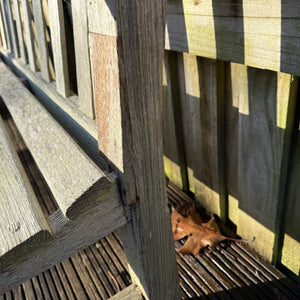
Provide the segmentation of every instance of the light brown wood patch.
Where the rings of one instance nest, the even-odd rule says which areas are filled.
[[[99,34],[90,33],[91,56],[92,62],[92,71],[94,95],[95,102],[96,116],[98,127],[98,137],[99,149],[123,172],[122,132],[121,129],[121,111],[120,102],[119,79],[118,57],[117,48],[117,39],[118,38]]]

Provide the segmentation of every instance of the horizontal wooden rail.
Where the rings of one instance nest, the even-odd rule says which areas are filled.
[[[43,271],[116,229],[128,222],[125,211],[121,202],[116,181],[110,176],[106,176],[89,158],[11,71],[4,64],[0,62],[0,93],[21,134],[56,201],[59,208],[45,220],[43,216],[39,217],[39,205],[34,209],[35,197],[29,193],[30,188],[24,188],[20,191],[27,179],[18,166],[16,156],[10,149],[5,133],[0,134],[1,144],[1,167],[4,178],[1,193],[7,193],[0,198],[2,202],[6,199],[10,200],[8,204],[4,201],[5,209],[0,211],[6,224],[2,224],[0,237],[4,239],[0,249],[0,293]],[[32,239],[40,232],[45,232],[44,238]],[[8,236],[13,234],[15,239],[9,239]],[[27,227],[26,235],[21,235]],[[19,256],[14,255],[18,249]],[[7,247],[7,241],[12,241]],[[7,164],[11,161],[15,163]]]
[[[0,168],[1,172],[0,179],[0,255],[0,270],[6,264],[16,260],[21,256],[28,254],[38,244],[50,238],[50,230],[39,206],[36,198],[30,185],[17,154],[7,134],[1,116],[0,118]]]
[[[299,27],[300,19],[298,14],[300,7],[299,2],[295,0],[290,2],[268,0],[262,1],[258,0],[245,2],[240,0],[234,2],[230,0],[218,1],[213,0],[193,1],[185,0],[181,1],[175,0],[168,0],[168,8],[166,34],[166,49],[174,50],[180,52],[187,52],[199,56],[240,63],[259,68],[279,71],[300,76],[300,53],[299,49],[300,41]]]

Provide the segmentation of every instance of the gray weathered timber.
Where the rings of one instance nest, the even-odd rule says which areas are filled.
[[[36,72],[37,70],[36,57],[35,53],[34,40],[33,34],[31,21],[32,21],[29,3],[28,0],[21,0],[23,11],[24,25],[26,41],[27,50],[30,68],[33,72]]]
[[[16,152],[7,134],[1,116],[0,119],[0,208],[0,270],[4,265],[11,264],[20,257],[29,253],[45,241],[50,237],[50,230],[43,215],[33,191],[30,185],[27,177]]]
[[[116,37],[106,35],[90,33],[90,40],[93,82],[95,105],[97,125],[98,127],[98,140],[99,148],[105,156],[109,158],[118,169],[123,172],[122,132],[121,119],[121,106],[119,82],[119,71],[117,47],[118,41]],[[133,191],[128,191],[128,199],[130,199],[130,193]]]
[[[213,60],[198,58],[193,55],[185,54],[184,52],[182,59],[178,60],[179,66],[178,70],[180,78],[181,104],[183,117],[184,139],[186,156],[190,186],[191,191],[195,193],[195,198],[204,207],[208,210],[220,216],[220,191],[219,187],[220,183],[219,174],[218,151],[219,144],[218,141],[218,114],[217,110],[218,104],[218,81],[217,77],[218,67],[217,61]]]
[[[291,172],[290,179],[288,187],[288,196],[286,200],[286,206],[284,212],[283,210],[285,223],[284,226],[283,246],[280,261],[283,265],[290,269],[295,275],[298,275],[300,266],[300,245],[299,247],[300,239],[299,223],[300,215],[300,188],[299,184],[300,172],[300,123],[297,127],[296,133],[294,139],[295,145],[294,143],[295,148],[293,154],[291,166]]]
[[[27,63],[27,58],[26,51],[23,34],[22,24],[20,12],[19,1],[17,0],[13,0],[14,13],[16,20],[16,25],[18,41],[20,51],[20,55],[22,63],[25,64]]]
[[[7,45],[9,50],[12,52],[13,51],[13,47],[11,37],[9,30],[9,27],[7,19],[6,7],[5,0],[2,0],[0,1],[1,5],[1,10],[5,33]]]
[[[137,285],[133,284],[132,284],[109,299],[110,300],[141,300],[143,299],[142,294]]]
[[[299,2],[295,0],[289,1],[257,0],[251,1],[238,1],[234,2],[227,0],[221,2],[208,0],[200,1],[185,1],[168,0],[168,9],[166,34],[166,48],[181,52],[187,52],[195,55],[240,63],[263,69],[268,69],[293,74],[300,76],[299,33],[298,29],[300,22],[297,14],[300,8]]]
[[[56,81],[56,87],[58,92],[64,97],[70,96],[69,75],[67,56],[66,42],[65,29],[63,9],[63,5],[62,1],[58,0],[48,1],[51,38],[53,52]]]
[[[8,267],[0,272],[0,294],[8,290],[46,270],[70,256],[90,245],[128,222],[125,216],[125,212],[120,199],[117,186],[114,182],[106,193],[99,193],[100,203],[92,209],[85,212],[73,220],[69,222],[57,233],[37,250],[23,257],[21,261],[17,261],[15,264]],[[47,218],[50,225],[52,223],[52,215]]]
[[[2,47],[5,49],[9,48],[8,47],[5,31],[4,25],[4,21],[1,6],[0,9],[0,32],[2,44]],[[0,5],[2,4],[0,1]]]
[[[129,247],[126,251],[133,281],[141,288],[146,299],[180,299],[180,294],[174,248],[169,213],[168,215],[163,159],[162,132],[162,108],[161,104],[162,86],[163,53],[166,3],[160,0],[150,1],[132,1],[120,0],[115,3],[118,26],[122,40],[122,45],[118,48],[120,72],[120,98],[121,98],[123,141],[127,142],[123,144],[124,176],[126,191],[134,188],[136,204],[131,207],[133,221],[127,229],[128,235],[133,242],[131,254]]]
[[[76,63],[77,80],[79,103],[79,109],[85,114],[93,120],[95,116],[92,86],[91,70],[89,50],[88,20],[87,17],[87,5],[91,5],[90,3],[84,0],[72,1],[72,14],[74,22],[73,23],[74,40]],[[81,20],[79,22],[75,20]]]
[[[36,29],[37,41],[39,50],[40,60],[42,78],[47,82],[51,81],[50,71],[48,62],[49,62],[49,52],[47,43],[46,38],[46,33],[45,20],[43,14],[42,0],[33,0],[32,4],[33,6],[34,18]]]
[[[81,212],[81,210],[97,203],[98,193],[103,193],[109,188],[111,184],[107,177],[96,166],[45,109],[35,98],[22,84],[10,70],[2,63],[0,66],[0,86],[1,94],[16,124],[53,194],[59,206],[64,214],[71,219]]]
[[[6,0],[7,10],[8,24],[11,35],[12,40],[12,44],[15,57],[18,58],[20,57],[20,53],[17,40],[17,35],[15,27],[13,20],[13,16],[12,11],[11,1],[8,0],[7,2]]]
[[[174,68],[172,73],[173,77],[171,77],[171,69],[169,57],[171,52],[165,51],[164,59],[163,78],[163,97],[162,101],[163,119],[163,139],[164,161],[164,165],[165,173],[168,179],[181,189],[184,187],[183,181],[184,182],[183,176],[182,167],[186,167],[182,160],[182,156],[179,149],[184,147],[183,143],[179,144],[179,140],[177,138],[177,131],[176,125],[182,126],[182,124],[175,123],[181,120],[176,120],[175,113],[175,99],[178,99],[180,95],[178,92],[178,85],[177,74],[174,74]],[[171,81],[171,78],[175,78],[175,82]],[[176,56],[175,52],[172,54]],[[178,107],[178,108],[180,112],[180,107]],[[183,138],[181,135],[181,139]]]
[[[95,139],[97,139],[97,126],[95,120],[92,120],[78,110],[78,98],[76,95],[68,97],[68,101],[57,92],[55,82],[47,83],[41,78],[40,73],[34,73],[30,71],[28,67],[23,65],[16,59],[9,57],[9,51],[0,48],[0,51],[5,62],[11,66],[15,71],[19,73],[26,78],[29,82],[32,88],[37,92],[39,97],[47,100],[53,101],[57,105],[64,111],[88,133]]]
[[[281,171],[286,148],[289,143],[287,139],[290,135],[287,121],[291,118],[296,99],[295,92],[290,91],[296,87],[291,82],[291,75],[246,67],[242,65],[231,63],[227,77],[227,84],[228,88],[226,97],[225,112],[226,120],[225,124],[226,134],[226,170],[227,188],[229,196],[229,219],[237,225],[237,233],[246,239],[256,238],[252,245],[256,249],[267,259],[271,261],[274,244],[276,217],[280,194],[282,175]]]
[[[103,0],[92,0],[87,2],[88,21],[89,25],[89,32],[100,34],[117,37],[118,35],[116,20],[115,7],[115,0],[109,0],[111,1]]]

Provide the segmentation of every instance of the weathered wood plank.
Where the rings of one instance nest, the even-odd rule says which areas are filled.
[[[2,46],[4,49],[8,49],[8,45],[6,37],[5,29],[4,25],[4,21],[2,9],[0,6],[0,32],[2,44]],[[1,1],[0,4],[1,5],[2,5]]]
[[[58,92],[64,97],[70,96],[69,74],[67,56],[66,42],[65,29],[63,9],[63,5],[62,1],[58,0],[48,1],[49,14],[50,26],[52,47],[53,51],[55,72],[56,80],[56,87]]]
[[[8,22],[9,30],[11,35],[12,41],[13,51],[16,58],[18,58],[20,57],[20,53],[18,45],[16,29],[15,27],[13,18],[11,1],[10,0],[6,0],[6,4],[7,10],[6,9]]]
[[[90,245],[106,235],[127,223],[123,207],[119,196],[117,184],[113,184],[109,190],[99,196],[101,199],[101,204],[94,207],[93,209],[82,214],[72,221],[67,223],[60,232],[55,235],[47,242],[36,251],[32,251],[29,255],[23,257],[21,261],[16,262],[15,265],[8,267],[0,272],[0,294],[8,290],[46,270],[70,256]]]
[[[103,172],[94,164],[72,139],[34,97],[22,84],[10,70],[2,63],[0,66],[0,86],[1,94],[20,132],[52,192],[58,204],[62,211],[68,218],[72,218],[83,209],[96,204],[99,192],[103,193],[112,185]]]
[[[79,109],[85,114],[93,120],[95,116],[93,95],[92,86],[91,69],[89,49],[88,21],[87,16],[87,5],[91,5],[90,2],[86,2],[85,0],[80,0],[78,1],[72,1],[72,12],[73,20],[80,20],[80,22],[75,21],[73,24],[74,39],[75,49],[76,65],[77,79],[78,93],[79,99]]]
[[[45,30],[46,30],[44,15],[43,13],[42,0],[36,0],[32,2],[33,8],[35,25],[36,29],[37,40],[40,58],[41,71],[42,77],[46,82],[50,82],[51,78],[49,66],[49,52],[47,43],[46,38],[46,34]]]
[[[109,0],[111,1],[103,0],[92,0],[87,3],[88,20],[89,26],[89,32],[100,34],[117,37],[118,35],[116,20],[115,7],[115,0]]]
[[[27,63],[27,55],[24,41],[22,25],[21,17],[20,12],[19,1],[17,0],[13,0],[14,13],[16,20],[16,25],[18,41],[19,46],[20,50],[20,55],[22,63],[25,64]]]
[[[278,0],[256,1],[238,1],[234,2],[227,0],[221,2],[208,0],[200,1],[185,1],[168,0],[168,10],[166,34],[166,48],[182,52],[186,52],[200,56],[234,62],[243,63],[251,66],[300,75],[299,34],[298,29],[300,21],[296,13],[300,7],[298,2],[294,0],[287,3]]]
[[[122,138],[121,115],[121,106],[119,82],[118,54],[117,51],[118,43],[117,38],[105,35],[91,33],[90,38],[91,56],[92,62],[93,82],[96,114],[96,118],[98,127],[98,140],[99,148],[122,173],[124,169],[123,166]]]
[[[163,78],[163,98],[162,102],[163,120],[163,139],[164,161],[164,165],[165,173],[168,179],[180,188],[183,189],[184,183],[182,168],[186,168],[182,159],[179,148],[183,149],[185,143],[180,143],[177,137],[178,135],[176,129],[176,122],[178,122],[177,126],[181,126],[182,128],[182,123],[177,120],[174,112],[175,108],[174,98],[176,97],[179,98],[180,94],[178,91],[178,79],[173,82],[171,80],[171,75],[176,79],[178,78],[177,74],[174,74],[174,70],[176,70],[176,66],[171,69],[170,62],[170,51],[165,51],[164,59]],[[178,99],[177,104],[180,104],[180,99]],[[176,60],[172,60],[176,65]],[[182,109],[179,106],[178,110]]]
[[[27,50],[29,62],[29,64],[31,71],[36,72],[37,70],[36,55],[35,53],[34,40],[31,20],[32,22],[32,17],[30,9],[30,5],[28,1],[29,0],[21,0],[23,12],[24,24],[25,33]]]
[[[2,49],[0,49],[2,57],[7,64],[14,70],[19,72],[27,79],[30,84],[31,89],[38,95],[41,100],[45,103],[53,102],[75,121],[74,123],[78,123],[95,141],[97,138],[97,128],[96,121],[90,119],[85,115],[79,111],[78,106],[78,97],[75,95],[68,98],[68,101],[62,96],[58,93],[55,86],[55,82],[47,83],[41,78],[40,73],[34,73],[16,59],[9,57],[9,51]],[[66,121],[66,118],[63,118],[60,122]],[[98,150],[97,151],[97,157],[99,157]],[[58,109],[54,109],[56,113]]]
[[[5,0],[1,0],[0,2],[1,6],[2,20],[3,20],[5,36],[6,36],[6,40],[8,48],[11,52],[13,51],[13,47],[11,37],[9,30],[9,27],[7,19],[6,7]]]
[[[133,284],[126,288],[121,291],[109,299],[112,300],[141,300],[143,299],[142,294],[138,287],[137,286]]]
[[[33,191],[11,142],[5,130],[2,118],[0,118],[0,167],[1,171],[0,190],[0,203],[1,207],[0,214],[0,269],[10,264],[21,256],[29,253],[50,237],[50,230],[43,215]]]
[[[220,216],[221,212],[220,205],[220,187],[219,166],[218,155],[219,141],[218,124],[221,120],[218,115],[218,95],[219,83],[218,78],[219,66],[217,61],[208,59],[198,58],[193,55],[183,54],[183,58],[177,62],[180,64],[178,69],[180,78],[182,107],[185,149],[190,186],[191,191],[195,194],[196,200],[209,211],[213,212]]]
[[[136,203],[132,208],[133,221],[127,229],[128,239],[125,247],[133,282],[137,284],[143,292],[145,299],[178,299],[180,295],[174,249],[172,238],[169,214],[167,209],[165,180],[163,162],[162,129],[162,108],[161,104],[162,88],[163,51],[166,5],[165,1],[130,1],[120,0],[115,2],[117,21],[122,41],[118,51],[120,71],[120,92],[122,117],[123,143],[124,176],[126,192],[133,189]]]
[[[295,93],[291,93],[291,75],[255,69],[232,63],[230,67],[230,71],[227,75],[227,84],[228,88],[225,107],[226,117],[226,158],[227,170],[226,175],[229,198],[229,217],[237,226],[237,233],[246,239],[252,239],[255,235],[256,239],[252,245],[259,252],[269,260],[271,260],[274,243],[276,224],[276,217],[280,195],[281,171],[287,143],[286,139],[291,129],[286,125],[296,101]]]
[[[300,126],[299,126],[295,136],[294,152],[293,154],[291,166],[291,172],[288,189],[286,204],[286,209],[284,215],[285,221],[282,252],[280,262],[290,270],[297,276],[299,276],[300,262],[300,232],[299,228],[300,210],[300,195],[299,187],[300,169]]]

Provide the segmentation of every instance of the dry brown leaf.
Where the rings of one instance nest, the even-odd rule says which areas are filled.
[[[223,236],[220,231],[213,215],[209,221],[205,223],[203,223],[199,213],[196,210],[194,204],[184,204],[182,203],[176,207],[176,209],[172,206],[172,212],[171,216],[173,235],[175,241],[179,240],[185,237],[188,237],[185,243],[179,250],[180,253],[185,254],[194,254],[196,257],[202,249],[207,248],[211,250],[215,248],[219,243],[225,240],[232,240],[236,241],[236,239],[233,239]]]

